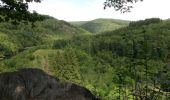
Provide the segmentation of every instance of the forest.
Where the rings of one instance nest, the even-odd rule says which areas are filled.
[[[39,14],[35,11],[29,11],[29,3],[41,3],[43,0],[0,0],[0,99],[8,100],[16,95],[15,100],[18,98],[28,98],[28,100],[38,100],[33,98],[34,93],[39,92],[43,94],[45,90],[52,91],[43,95],[45,100],[49,99],[54,100],[47,97],[53,94],[59,96],[54,98],[62,98],[57,94],[60,94],[66,100],[70,97],[74,98],[73,94],[79,98],[92,98],[96,100],[170,100],[170,19],[163,19],[155,17],[142,20],[134,21],[106,18],[99,18],[87,21],[70,21],[60,20],[49,15],[45,15]],[[128,3],[133,4],[144,0],[106,0],[103,3],[104,9],[111,8],[122,13],[130,12],[133,7]],[[71,88],[62,92],[61,91],[64,86]],[[29,90],[31,86],[37,89],[37,91]],[[80,8],[85,5],[78,4]],[[64,93],[68,92],[68,98]],[[55,94],[56,89],[60,91]],[[44,89],[40,90],[43,86],[44,84]],[[24,96],[21,92],[26,93]],[[93,2],[89,2],[91,5]],[[27,81],[33,81],[32,83]],[[21,85],[25,86],[25,92],[24,87]]]
[[[46,15],[44,21],[38,21],[34,23],[35,27],[32,27],[32,23],[15,25],[8,22],[0,22],[0,73],[5,72],[10,72],[24,68],[36,68],[41,69],[50,74],[64,81],[72,82],[88,88],[92,93],[103,100],[170,100],[170,62],[169,64],[170,56],[170,20],[162,20],[158,18],[152,18],[133,22],[113,19],[109,19],[105,22],[106,19],[98,19],[90,23],[96,23],[94,24],[90,24],[94,31],[86,27],[90,22],[65,22]],[[107,29],[101,25],[101,24],[115,25],[119,24],[120,26],[114,29]],[[98,27],[98,22],[104,31],[96,31]]]

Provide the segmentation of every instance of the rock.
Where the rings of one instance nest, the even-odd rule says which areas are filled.
[[[85,88],[72,83],[64,82],[62,82],[58,79],[47,74],[46,73],[39,69],[21,69],[21,70],[14,72],[9,72],[0,74],[0,100],[100,100],[94,96],[90,91]]]

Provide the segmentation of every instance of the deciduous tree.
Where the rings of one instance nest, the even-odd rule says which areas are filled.
[[[41,3],[40,2],[42,1],[40,0],[0,0],[0,19],[1,23],[3,21],[9,21],[15,24],[16,24],[23,21],[28,22],[28,21],[30,22],[34,22],[38,20],[42,20],[43,18],[44,17],[39,15],[35,12],[32,13],[28,11],[28,3],[33,2]]]
[[[130,12],[130,9],[134,7],[128,4],[133,3],[131,4],[135,3],[139,1],[144,1],[142,0],[106,0],[104,3],[104,9],[106,9],[108,7],[112,7],[117,11],[121,11],[122,13],[129,12]]]

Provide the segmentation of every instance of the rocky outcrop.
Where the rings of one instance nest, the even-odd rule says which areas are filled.
[[[20,70],[15,72],[11,72],[5,73],[0,74],[0,100],[100,100],[93,95],[92,95],[90,91],[85,88],[72,83],[61,82],[60,80],[53,77],[47,74],[41,70],[37,69],[22,69]]]

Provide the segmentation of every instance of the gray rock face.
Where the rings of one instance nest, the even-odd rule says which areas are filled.
[[[37,69],[24,69],[14,72],[4,73],[0,74],[0,100],[100,100],[93,95],[92,95],[90,91],[85,88],[72,83],[66,83],[60,82],[60,80],[53,77],[47,74],[41,70]]]

